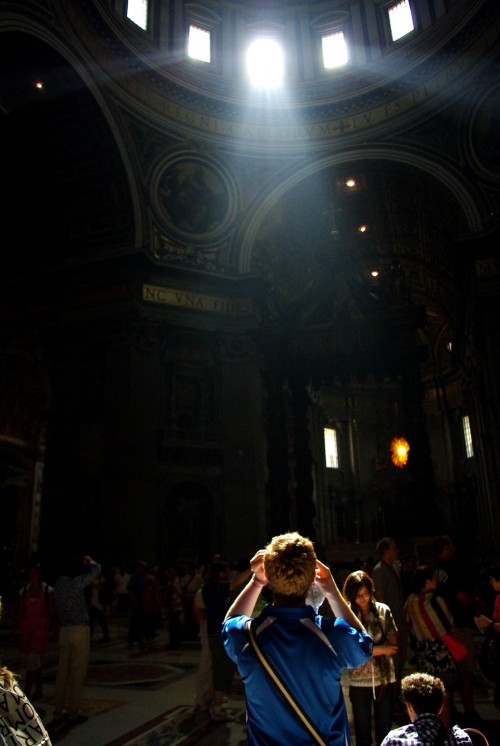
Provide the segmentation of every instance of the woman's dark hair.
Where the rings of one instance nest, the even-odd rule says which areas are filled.
[[[359,614],[359,608],[356,602],[356,597],[362,588],[366,588],[369,592],[371,597],[373,597],[374,586],[372,578],[365,572],[361,570],[349,574],[344,583],[343,590],[344,599],[349,603],[355,614]]]
[[[418,567],[415,571],[411,581],[411,589],[413,593],[418,594],[423,590],[427,580],[432,580],[434,577],[434,569],[429,565],[425,565]]]

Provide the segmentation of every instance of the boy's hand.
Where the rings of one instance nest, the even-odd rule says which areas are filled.
[[[316,577],[315,584],[325,593],[338,591],[330,568],[319,560],[316,560]]]
[[[267,585],[268,581],[264,566],[264,561],[265,551],[266,550],[262,549],[257,551],[257,552],[254,556],[250,561],[250,567],[253,574],[256,580],[264,585]]]

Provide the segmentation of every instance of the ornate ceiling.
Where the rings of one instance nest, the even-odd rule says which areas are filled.
[[[348,314],[352,317],[376,313],[398,271],[413,303],[426,305],[428,322],[422,340],[442,349],[453,335],[460,300],[457,279],[464,239],[480,234],[498,222],[500,152],[496,127],[500,97],[494,53],[498,46],[497,2],[454,2],[450,11],[413,42],[371,60],[359,59],[357,69],[332,80],[308,75],[306,62],[298,66],[287,100],[248,102],[230,64],[215,75],[179,62],[177,41],[160,57],[161,39],[140,37],[109,4],[88,1],[32,4],[21,21],[19,14],[7,15],[2,28],[0,93],[4,169],[9,187],[4,214],[9,250],[3,255],[4,277],[20,277],[27,272],[42,277],[48,270],[133,253],[145,253],[160,268],[185,268],[228,277],[258,276],[273,289],[274,314],[292,313],[303,324],[330,324]],[[266,6],[267,12],[318,15],[331,3],[234,3],[220,3],[222,23],[243,13],[247,23]],[[196,178],[203,184],[203,199],[194,211],[190,194],[197,194]],[[360,186],[351,191],[345,188],[345,178],[354,177]],[[304,46],[303,29],[297,37]]]

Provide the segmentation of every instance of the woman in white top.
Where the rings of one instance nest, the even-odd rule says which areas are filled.
[[[343,589],[344,597],[373,640],[373,657],[362,666],[348,671],[349,679],[349,695],[352,706],[356,741],[356,746],[372,746],[372,702],[375,719],[375,734],[377,746],[379,746],[392,727],[392,706],[393,694],[392,689],[396,680],[393,660],[392,656],[397,652],[397,630],[389,607],[385,604],[375,601],[373,596],[374,590],[373,581],[365,571],[355,571],[346,578]]]

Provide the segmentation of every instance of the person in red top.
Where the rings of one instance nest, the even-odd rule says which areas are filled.
[[[492,619],[485,615],[478,616],[475,620],[478,627],[485,633],[490,626],[498,637],[497,646],[500,647],[500,564],[489,569],[489,579],[493,590],[496,594],[492,615]],[[495,685],[493,700],[496,707],[500,709],[500,670],[498,670]]]
[[[24,685],[24,690],[27,697],[34,701],[38,700],[43,696],[42,677],[42,657],[47,651],[49,633],[55,630],[57,614],[53,590],[51,586],[42,581],[39,565],[31,565],[29,572],[29,583],[20,590],[18,611],[19,651],[25,658],[26,670]]]

